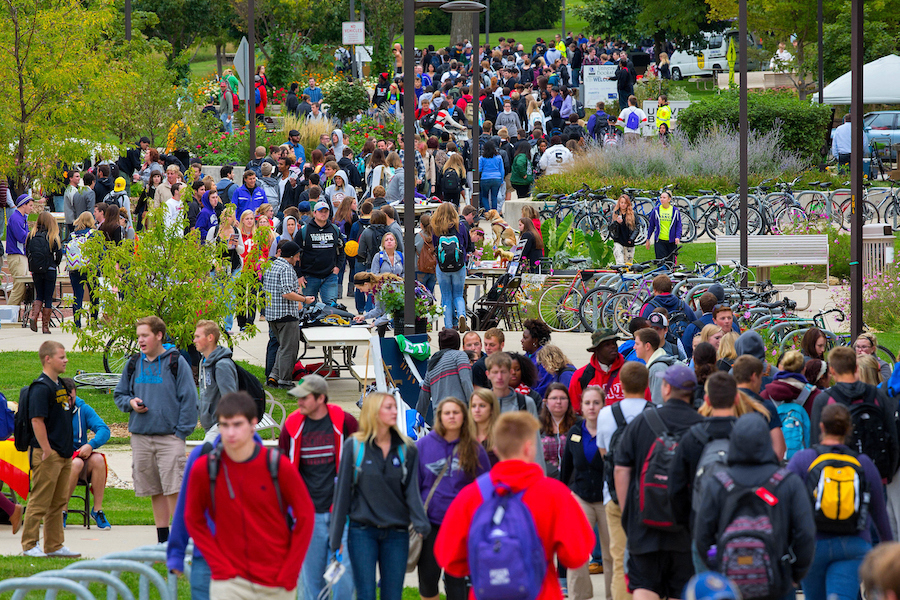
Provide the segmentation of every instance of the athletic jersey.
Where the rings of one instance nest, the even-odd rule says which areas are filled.
[[[670,205],[668,209],[660,206],[659,210],[660,220],[660,227],[659,240],[664,241],[670,241],[670,232],[674,216],[674,206]]]

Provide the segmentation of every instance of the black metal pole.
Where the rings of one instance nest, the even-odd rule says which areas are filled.
[[[489,37],[490,35],[490,0],[486,0],[485,25],[485,43],[488,44],[490,43]]]
[[[824,104],[824,49],[823,26],[824,13],[823,12],[823,0],[818,0],[817,12],[818,30],[818,101],[820,105]],[[825,172],[825,168],[826,152],[822,151],[820,161],[820,172]]]
[[[358,72],[358,67],[356,59],[356,47],[354,44],[351,48],[352,52],[351,61],[351,73],[354,79],[358,79],[360,76]],[[350,16],[349,20],[352,22],[356,21],[356,17],[355,0],[350,0],[349,3],[350,12]]]
[[[403,104],[404,174],[404,246],[409,256],[414,256],[415,240],[415,187],[416,175],[415,158],[416,154],[415,133],[415,106],[416,96],[414,92],[415,32],[415,0],[404,0],[404,17],[403,74],[404,100]],[[415,285],[416,277],[414,260],[406,260],[404,271],[405,284],[404,289],[405,300],[404,319],[405,324],[403,334],[409,336],[415,333]]]
[[[125,0],[125,37],[126,41],[130,41],[132,38],[132,5],[131,0]]]
[[[253,159],[255,155],[256,142],[255,99],[255,24],[255,0],[248,0],[248,68],[247,79],[244,83],[247,94],[247,99],[246,103],[248,116],[249,142],[249,152],[248,161]]]
[[[863,106],[864,102],[863,87],[864,48],[863,43],[864,19],[863,0],[851,0],[851,132],[852,136],[851,151],[851,224],[850,289],[851,334],[854,340],[863,330],[863,271],[861,263],[863,252],[862,236],[863,228],[863,215],[860,207],[863,196]]]
[[[479,163],[480,147],[479,141],[480,133],[480,63],[477,56],[473,55],[472,86],[473,105],[472,118],[472,140],[470,144],[472,160],[472,198],[470,203],[477,208],[480,202],[479,195],[480,167]],[[477,50],[480,43],[479,13],[472,13],[473,23],[473,48]]]
[[[562,29],[561,34],[561,41],[565,47],[565,42],[566,36],[565,25],[566,7],[565,0],[562,0],[561,17],[561,25]]]
[[[748,237],[748,150],[749,138],[748,103],[747,48],[747,0],[740,0],[739,7],[739,60],[740,82],[739,117],[739,148],[740,156],[739,160],[740,196],[739,216],[740,220],[740,257],[741,265],[747,267],[749,260]],[[746,273],[742,276],[741,287],[747,287],[747,277]]]

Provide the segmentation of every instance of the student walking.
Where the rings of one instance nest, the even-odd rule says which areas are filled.
[[[656,206],[650,214],[647,240],[646,245],[647,249],[654,243],[655,258],[659,260],[669,257],[677,248],[681,240],[682,232],[682,222],[680,210],[672,204],[672,196],[669,191],[665,190],[660,193],[660,204]],[[671,262],[675,263],[675,258],[671,257]]]

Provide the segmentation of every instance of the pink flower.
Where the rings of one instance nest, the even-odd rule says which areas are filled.
[[[217,149],[213,149],[213,153],[218,153],[218,150]]]

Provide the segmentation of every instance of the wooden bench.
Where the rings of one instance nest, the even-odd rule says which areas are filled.
[[[769,268],[787,265],[826,265],[826,283],[830,278],[829,255],[829,244],[828,235],[809,235],[748,236],[748,267],[759,267],[757,274],[757,281],[770,279]],[[729,235],[716,237],[717,264],[731,266],[734,261],[740,261],[740,236]]]

